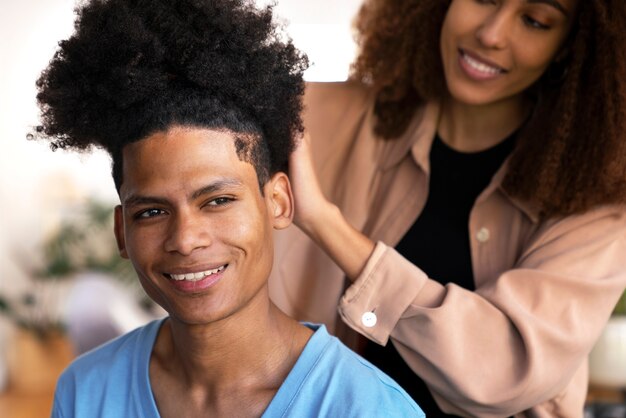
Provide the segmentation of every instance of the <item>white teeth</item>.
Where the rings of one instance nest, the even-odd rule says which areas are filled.
[[[197,281],[202,279],[208,276],[219,272],[225,269],[225,264],[215,269],[199,272],[183,274],[169,274],[169,277],[174,280],[180,281],[181,280],[193,281]]]
[[[502,70],[485,64],[481,62],[474,59],[466,54],[462,54],[463,58],[466,63],[474,69],[481,72],[493,75],[500,73]]]

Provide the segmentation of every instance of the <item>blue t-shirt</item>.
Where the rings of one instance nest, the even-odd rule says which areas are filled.
[[[336,338],[329,335],[324,326],[304,324],[315,331],[292,369],[263,414],[264,418],[275,417],[333,417],[425,417],[421,410],[402,388],[374,366],[347,348]],[[57,384],[52,414],[52,418],[156,418],[160,417],[152,392],[149,377],[149,362],[154,343],[160,327],[164,320],[157,320],[120,337],[76,359],[61,376]]]

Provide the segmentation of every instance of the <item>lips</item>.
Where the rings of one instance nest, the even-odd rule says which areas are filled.
[[[459,49],[459,63],[461,68],[468,77],[477,80],[487,80],[495,78],[506,72],[506,70],[492,62],[462,49]]]
[[[221,281],[229,265],[225,264],[216,267],[212,266],[193,268],[177,269],[163,275],[168,279],[168,283],[179,292],[186,294],[195,294],[206,291],[214,286]]]
[[[223,265],[216,268],[201,271],[191,272],[179,274],[170,273],[166,273],[166,276],[171,279],[176,281],[180,281],[184,280],[189,281],[196,281],[201,280],[208,276],[216,274],[224,270],[227,265]]]

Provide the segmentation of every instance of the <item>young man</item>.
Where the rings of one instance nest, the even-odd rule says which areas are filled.
[[[94,146],[105,148],[113,158],[113,174],[121,203],[115,210],[115,232],[121,255],[130,259],[147,294],[168,312],[169,316],[125,335],[77,359],[58,380],[52,417],[286,417],[422,417],[421,410],[398,385],[329,335],[323,326],[302,325],[282,313],[269,299],[267,283],[273,260],[272,230],[288,227],[293,215],[293,201],[289,181],[284,173],[295,136],[302,131],[300,116],[303,72],[307,62],[291,44],[279,41],[269,8],[258,10],[245,0],[164,1],[151,0],[95,0],[79,8],[75,35],[60,44],[60,49],[38,82],[43,125],[37,130],[56,147],[84,150]]]

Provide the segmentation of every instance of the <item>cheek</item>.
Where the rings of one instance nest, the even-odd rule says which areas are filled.
[[[475,28],[478,24],[475,17],[464,9],[462,5],[456,6],[454,1],[448,10],[443,22],[439,42],[440,53],[445,72],[451,71],[452,67],[456,61],[458,54],[458,49],[462,44],[466,46],[473,44],[473,40]]]
[[[161,241],[157,232],[152,229],[131,229],[126,232],[126,250],[128,255],[136,269],[144,270],[146,261],[154,259],[158,246]]]
[[[261,260],[257,258],[266,253],[269,248],[271,251],[271,233],[268,232],[266,225],[261,222],[255,222],[252,221],[244,223],[238,223],[235,227],[231,229],[230,238],[233,242],[233,244],[241,248],[246,253],[255,257],[259,261]]]
[[[547,66],[551,60],[552,56],[543,48],[539,49],[521,48],[520,49],[517,55],[518,55],[519,59],[527,69],[537,71]]]
[[[454,23],[454,17],[448,12],[443,22],[440,35],[440,47],[442,55],[445,57],[448,49],[450,46],[451,41],[454,37],[454,30],[456,27]]]
[[[529,71],[538,72],[543,72],[552,62],[560,51],[562,42],[561,35],[556,33],[549,35],[542,33],[533,32],[532,34],[527,34],[519,39],[516,43],[512,44],[515,58],[519,67],[522,67]]]
[[[444,23],[440,37],[440,55],[443,67],[444,73],[449,73],[450,65],[453,60],[456,53],[456,47],[452,42],[450,33],[446,30],[446,26]]]
[[[486,17],[480,10],[477,10],[471,6],[466,4],[467,0],[458,0],[452,2],[447,11],[442,25],[441,34],[441,39],[449,42],[454,40],[458,37],[465,37],[473,35],[476,29]]]
[[[554,56],[553,50],[547,48],[535,49],[523,48],[517,52],[517,62],[518,68],[522,70],[522,74],[525,79],[527,79],[528,83],[532,83],[540,78],[551,64]]]
[[[273,239],[272,231],[265,219],[259,216],[254,218],[248,217],[247,221],[243,222],[239,218],[239,222],[233,223],[226,236],[232,245],[240,250],[246,258],[247,263],[260,272],[264,270],[267,265],[271,266],[273,255]]]

